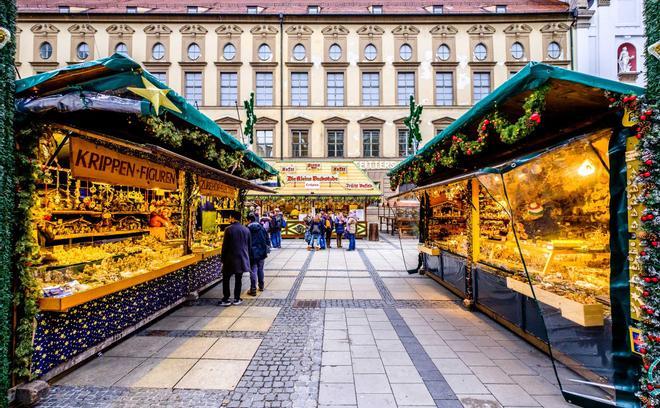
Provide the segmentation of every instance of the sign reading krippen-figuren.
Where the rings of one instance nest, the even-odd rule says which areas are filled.
[[[71,169],[73,177],[82,179],[119,185],[125,185],[150,189],[159,188],[169,190],[176,190],[178,185],[178,179],[176,170],[142,159],[131,156],[106,148],[76,137],[72,137],[70,145],[71,151]]]

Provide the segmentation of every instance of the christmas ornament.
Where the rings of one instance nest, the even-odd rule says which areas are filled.
[[[128,90],[150,101],[157,115],[159,115],[161,106],[178,113],[182,113],[180,109],[167,97],[167,93],[169,93],[170,89],[162,89],[157,87],[144,77],[141,77],[144,87],[145,88],[127,87]]]

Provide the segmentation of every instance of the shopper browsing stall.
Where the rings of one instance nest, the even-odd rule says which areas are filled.
[[[250,262],[251,235],[249,230],[241,224],[232,216],[231,219],[231,225],[224,230],[224,238],[221,257],[223,265],[223,298],[220,304],[223,306],[238,305],[242,303],[240,296],[241,290],[242,273],[251,271]],[[230,280],[233,276],[235,280],[234,289],[234,300],[230,303]]]
[[[248,227],[251,236],[250,257],[250,276],[251,286],[248,294],[255,297],[257,293],[257,282],[258,284],[259,291],[264,291],[264,263],[270,249],[270,241],[264,227],[259,223],[258,223],[254,214],[249,214],[247,218],[249,222]]]

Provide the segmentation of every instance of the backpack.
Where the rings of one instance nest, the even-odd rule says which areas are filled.
[[[280,229],[284,226],[282,224],[283,218],[281,215],[277,215],[275,218],[275,227],[279,229]]]
[[[320,234],[320,227],[319,223],[312,223],[311,228],[311,232],[314,234]]]

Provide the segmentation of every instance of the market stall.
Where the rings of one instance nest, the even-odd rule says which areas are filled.
[[[419,186],[409,194],[419,197],[423,214],[419,247],[428,275],[464,299],[466,305],[475,307],[542,349],[571,370],[555,369],[566,400],[585,406],[635,406],[635,359],[631,331],[635,297],[630,295],[629,281],[635,274],[635,236],[640,218],[635,209],[635,178],[631,146],[638,131],[629,116],[616,102],[623,95],[642,95],[643,89],[538,63],[531,63],[429,142],[417,154],[391,171],[392,185],[411,182]],[[630,268],[626,256],[631,248]]]
[[[287,161],[272,164],[279,172],[279,187],[274,188],[275,194],[248,193],[248,199],[261,209],[262,214],[277,208],[284,213],[288,225],[282,232],[282,238],[303,238],[306,229],[304,221],[306,217],[313,216],[321,211],[331,211],[336,214],[341,212],[345,216],[354,211],[358,216],[357,238],[365,238],[367,233],[367,206],[380,200],[382,192],[364,172],[352,162],[307,162]]]
[[[17,155],[19,200],[16,233],[17,263],[15,357],[20,378],[50,379],[129,334],[184,301],[187,297],[219,282],[223,230],[232,217],[240,219],[240,191],[251,189],[269,190],[245,179],[271,177],[277,172],[129,58],[119,55],[54,71],[17,81]]]

